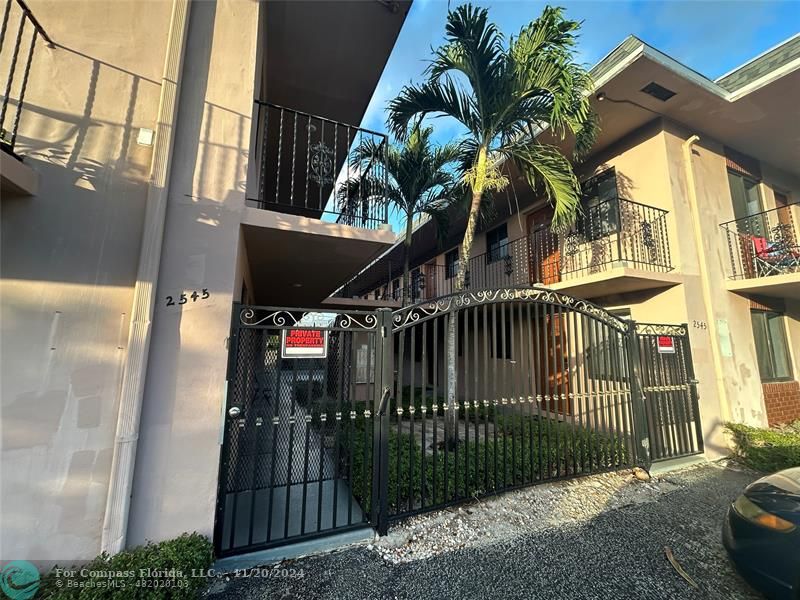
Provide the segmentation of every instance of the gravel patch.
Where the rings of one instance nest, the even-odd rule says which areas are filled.
[[[391,527],[389,535],[370,544],[351,547],[332,553],[283,562],[277,569],[290,569],[300,577],[238,578],[216,581],[205,594],[209,598],[271,599],[276,598],[407,598],[415,600],[454,597],[462,599],[513,598],[526,599],[593,598],[667,598],[749,600],[760,598],[733,571],[720,541],[722,517],[728,505],[757,474],[726,463],[710,463],[655,477],[646,482],[636,480],[629,472],[609,473],[558,483],[540,485],[456,508],[415,517]],[[673,568],[664,556],[666,545],[701,588],[695,591]]]

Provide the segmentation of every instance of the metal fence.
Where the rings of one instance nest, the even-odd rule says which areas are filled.
[[[686,326],[637,325],[588,302],[540,287],[470,290],[393,311],[324,311],[235,306],[231,340],[228,399],[219,488],[215,542],[221,556],[370,524],[383,534],[392,520],[544,481],[569,478],[703,451]]]
[[[734,279],[755,278],[800,272],[800,231],[797,227],[793,213],[800,210],[800,203],[794,203],[721,224],[726,239],[730,262],[729,277]]]
[[[258,128],[258,145],[255,153],[258,167],[258,193],[256,199],[258,207],[316,218],[329,218],[343,224],[372,229],[388,222],[388,207],[384,197],[387,176],[380,155],[373,163],[355,165],[353,152],[361,143],[372,142],[379,153],[386,149],[386,135],[266,102],[256,100],[255,122]]]
[[[6,67],[5,74],[0,73],[0,82],[4,81],[2,101],[0,108],[0,144],[3,150],[14,153],[21,113],[28,84],[36,44],[39,36],[51,47],[56,46],[23,0],[6,0],[3,10],[2,21],[0,25],[0,55],[9,52],[9,59],[1,61]],[[9,33],[13,34],[13,46],[9,47],[5,44]],[[13,109],[13,117],[9,109],[11,105]]]

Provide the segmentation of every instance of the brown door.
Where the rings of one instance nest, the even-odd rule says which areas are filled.
[[[434,260],[425,265],[425,292],[424,297],[427,299],[433,299],[438,297],[437,280],[437,272],[436,261]]]
[[[535,370],[539,375],[539,392],[544,396],[550,396],[550,400],[545,405],[547,410],[564,414],[571,414],[571,407],[569,397],[569,347],[565,322],[565,315],[553,314],[544,315],[537,324],[540,329],[540,342],[539,355],[541,364],[533,366]]]
[[[527,215],[527,224],[530,264],[530,278],[532,284],[541,283],[547,285],[560,282],[560,265],[561,261],[558,236],[551,231],[550,225],[553,214],[552,208],[547,207]]]

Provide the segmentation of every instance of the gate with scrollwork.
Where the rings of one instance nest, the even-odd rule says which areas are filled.
[[[697,454],[703,452],[703,437],[698,405],[697,382],[695,378],[687,324],[676,325],[636,323],[634,330],[635,342],[643,367],[641,374],[642,391],[649,436],[651,459],[655,461]]]
[[[230,338],[227,398],[215,524],[215,548],[218,556],[242,553],[369,525],[374,522],[373,495],[374,413],[375,396],[380,390],[381,345],[378,338],[380,313],[364,311],[323,312],[304,309],[241,306],[235,303]]]
[[[591,303],[546,288],[526,287],[457,293],[397,310],[341,311],[234,306],[228,375],[228,389],[214,541],[219,556],[254,550],[358,527],[371,526],[384,534],[391,520],[543,481],[573,477],[702,451],[702,441],[686,326],[641,325],[620,318]]]

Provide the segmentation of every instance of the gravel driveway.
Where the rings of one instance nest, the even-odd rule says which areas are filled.
[[[646,483],[635,480],[629,472],[599,475],[561,483],[538,486],[455,509],[416,517],[392,528],[389,535],[373,544],[350,547],[337,552],[283,563],[279,568],[292,569],[302,578],[236,578],[217,580],[207,591],[206,598],[324,598],[337,599],[408,598],[416,600],[431,598],[483,599],[616,598],[656,599],[689,598],[749,599],[758,597],[732,570],[720,542],[721,520],[728,505],[757,475],[726,463],[710,463],[656,477]],[[701,589],[695,590],[675,571],[664,555],[666,545]]]

